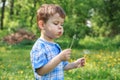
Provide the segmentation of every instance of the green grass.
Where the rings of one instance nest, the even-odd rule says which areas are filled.
[[[82,68],[70,70],[69,71],[65,71],[65,80],[120,80],[120,50],[118,49],[113,50],[115,49],[109,50],[101,49],[97,50],[89,49],[82,49],[78,47],[79,48],[76,48],[72,49],[72,55],[70,61],[73,61],[77,59],[78,58],[85,56],[86,58],[86,66]],[[16,45],[9,45],[1,43],[0,46],[0,80],[34,80],[34,77],[30,61],[30,52],[32,45],[31,45],[32,43],[29,45],[24,44],[26,43],[23,43]]]
[[[18,47],[14,46],[16,47],[10,46],[1,46],[0,49],[0,80],[33,80],[34,78],[32,69],[30,61],[30,55],[29,57],[30,48],[27,49],[27,47]]]
[[[120,55],[120,50],[115,51],[103,50],[82,50],[76,49],[74,50],[73,48],[73,51],[71,61],[73,61],[78,58],[83,56],[86,57],[86,66],[82,68],[76,69],[71,70],[65,73],[65,80],[120,80],[120,57],[119,53]]]

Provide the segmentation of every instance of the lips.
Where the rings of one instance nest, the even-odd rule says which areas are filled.
[[[58,32],[58,35],[61,35],[62,33],[63,32]]]
[[[58,34],[61,34],[63,32],[58,32]]]

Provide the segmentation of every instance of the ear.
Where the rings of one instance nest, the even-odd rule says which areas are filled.
[[[40,29],[44,29],[44,25],[43,27],[44,23],[42,20],[39,20],[38,23],[38,25]]]

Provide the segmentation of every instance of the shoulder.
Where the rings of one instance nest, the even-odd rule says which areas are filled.
[[[35,48],[39,49],[44,48],[44,44],[46,44],[40,39],[39,39],[34,43],[33,48]]]
[[[33,46],[31,51],[34,52],[44,51],[45,45],[45,43],[40,39],[36,40],[36,41]]]

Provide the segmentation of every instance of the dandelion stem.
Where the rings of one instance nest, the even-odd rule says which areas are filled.
[[[72,39],[71,45],[70,46],[70,50],[72,48],[74,41],[75,37],[76,39],[76,35],[75,33]]]
[[[74,40],[73,38],[70,46],[70,50],[71,49],[73,45]]]

